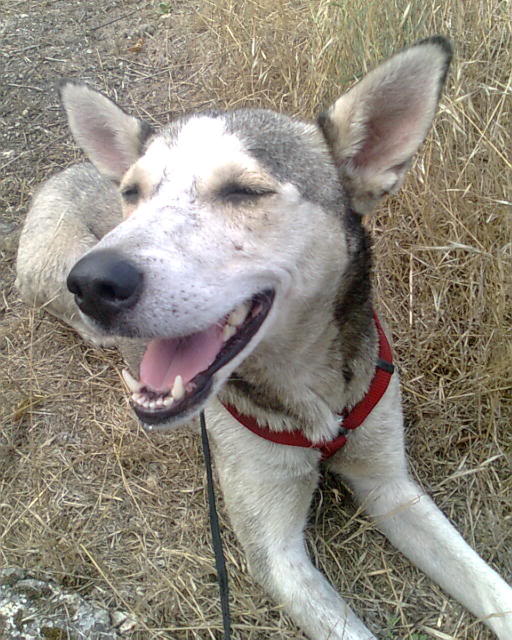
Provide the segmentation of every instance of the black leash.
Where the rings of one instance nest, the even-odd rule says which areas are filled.
[[[223,627],[223,640],[231,640],[231,626],[229,604],[229,592],[228,579],[223,551],[223,548],[217,511],[213,479],[210,448],[206,428],[204,412],[201,412],[200,416],[201,436],[203,452],[205,463],[207,479],[207,487],[209,510],[210,526],[212,538],[220,597]]]

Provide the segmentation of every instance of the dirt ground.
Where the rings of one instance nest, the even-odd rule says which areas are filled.
[[[50,574],[55,581],[108,608],[128,610],[138,623],[129,638],[203,639],[220,637],[220,611],[208,527],[202,458],[196,433],[183,430],[167,436],[148,436],[137,425],[125,403],[120,380],[121,361],[113,350],[97,351],[79,341],[77,336],[40,310],[25,308],[14,289],[14,263],[18,233],[33,189],[49,175],[81,158],[67,129],[55,87],[61,77],[81,78],[119,100],[125,108],[157,125],[190,107],[208,107],[219,97],[204,91],[206,67],[195,67],[192,51],[205,46],[206,27],[195,22],[195,3],[177,2],[56,0],[34,1],[3,0],[0,21],[0,372],[1,391],[0,472],[0,563]],[[375,223],[378,256],[383,268],[377,287],[388,297],[384,307],[392,321],[403,373],[413,472],[477,550],[508,579],[512,577],[510,471],[510,379],[488,381],[508,356],[499,327],[486,337],[476,330],[465,334],[455,308],[432,312],[432,296],[414,302],[418,321],[411,322],[412,294],[420,289],[458,296],[445,290],[442,254],[411,253],[409,242],[427,246],[452,242],[437,229],[408,232],[388,211],[389,240],[382,240],[383,221]],[[329,476],[323,482],[313,508],[308,540],[313,558],[371,628],[383,638],[489,640],[491,635],[391,548],[355,508],[347,490]],[[220,505],[231,584],[235,639],[304,638],[247,575],[245,561]],[[450,196],[432,197],[419,175],[411,184],[411,191],[441,211]],[[499,306],[491,293],[474,298],[474,313]],[[479,341],[489,345],[491,356],[482,363],[470,347]],[[468,156],[453,149],[459,175],[467,169]],[[409,265],[418,255],[419,277],[412,283]],[[456,360],[462,349],[468,368],[459,376]],[[460,274],[479,257],[462,255]],[[268,105],[256,91],[245,103]],[[187,21],[194,24],[193,37],[179,27]],[[400,263],[384,264],[391,254],[400,255]],[[446,352],[444,365],[437,362],[437,350]],[[416,195],[403,196],[415,208]],[[461,287],[466,292],[473,286],[468,278]],[[487,260],[491,248],[481,250]],[[395,303],[397,290],[403,302]]]

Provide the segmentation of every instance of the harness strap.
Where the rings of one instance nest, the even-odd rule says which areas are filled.
[[[392,351],[386,336],[376,313],[373,314],[379,340],[379,350],[374,377],[366,394],[349,412],[346,408],[340,415],[340,435],[330,441],[314,443],[305,437],[300,430],[290,431],[273,431],[267,426],[261,426],[254,416],[242,414],[232,405],[226,404],[225,407],[236,420],[258,436],[278,444],[308,448],[317,448],[322,454],[322,460],[329,458],[346,444],[348,431],[355,429],[361,425],[381,399],[387,388],[394,371]]]

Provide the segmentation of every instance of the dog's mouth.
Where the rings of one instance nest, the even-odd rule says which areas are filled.
[[[148,344],[140,365],[140,379],[136,380],[127,369],[123,371],[124,380],[131,393],[130,403],[139,419],[150,427],[171,421],[185,414],[189,415],[203,403],[211,393],[213,384],[213,375],[237,356],[257,334],[272,306],[275,294],[274,290],[267,290],[236,307],[231,313],[203,331],[178,338],[155,338]]]

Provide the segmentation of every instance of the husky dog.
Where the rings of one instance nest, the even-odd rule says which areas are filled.
[[[305,123],[265,110],[210,111],[183,116],[156,132],[83,83],[65,82],[60,88],[72,135],[93,163],[69,168],[46,183],[35,198],[20,240],[16,281],[25,301],[41,304],[93,342],[121,341],[124,349],[143,344],[139,362],[131,349],[125,376],[134,412],[148,429],[164,431],[189,420],[204,408],[229,517],[247,557],[252,574],[313,640],[367,640],[375,638],[310,561],[304,541],[304,529],[324,449],[332,440],[345,444],[325,461],[330,470],[340,475],[388,539],[444,589],[492,629],[500,640],[512,640],[512,589],[465,542],[408,473],[404,449],[403,424],[398,375],[381,355],[387,342],[374,315],[370,281],[370,241],[361,221],[385,194],[397,192],[413,156],[430,128],[452,53],[448,42],[435,36],[403,50],[378,67],[334,103],[315,123]],[[388,373],[385,385],[357,429],[348,433],[345,422],[361,404],[367,405],[379,368]]]

